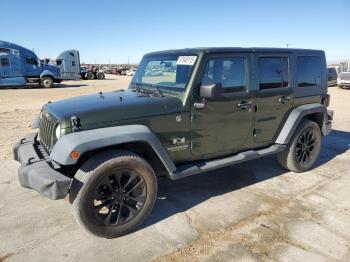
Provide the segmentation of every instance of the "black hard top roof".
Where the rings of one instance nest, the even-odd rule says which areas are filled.
[[[305,53],[321,54],[325,52],[321,50],[304,49],[282,48],[276,48],[254,47],[246,48],[240,47],[200,47],[196,48],[177,49],[160,51],[156,52],[152,52],[145,55],[153,55],[176,54],[197,54],[208,53],[206,54],[212,53],[216,54],[223,53],[253,53],[257,52],[270,53],[296,53],[307,54]]]

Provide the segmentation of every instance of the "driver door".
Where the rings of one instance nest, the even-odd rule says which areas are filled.
[[[194,102],[198,102],[205,106],[203,108],[195,107],[196,103],[193,103],[191,108],[192,118],[191,126],[192,134],[192,154],[199,156],[200,155],[204,158],[213,157],[236,152],[243,149],[246,141],[251,134],[253,129],[254,99],[250,81],[251,67],[251,56],[248,54],[241,54],[231,55],[212,55],[207,58],[205,70],[202,77],[201,85],[214,84],[218,83],[222,85],[222,93],[218,98],[212,99],[203,99],[199,97],[199,90],[196,90]]]

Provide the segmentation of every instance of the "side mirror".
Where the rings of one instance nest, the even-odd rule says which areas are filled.
[[[222,92],[222,84],[220,83],[214,83],[216,84],[201,85],[200,88],[200,97],[203,98],[212,99],[220,97]]]

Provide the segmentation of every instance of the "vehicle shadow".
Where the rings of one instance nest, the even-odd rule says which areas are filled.
[[[232,166],[182,179],[176,181],[172,181],[166,178],[160,178],[158,185],[158,198],[154,208],[150,216],[146,221],[142,228],[147,227],[172,216],[177,213],[183,212],[213,197],[237,190],[284,174],[288,172],[280,167],[275,156],[272,156]],[[337,130],[333,130],[331,134],[323,139],[323,144],[321,153],[319,159],[314,168],[325,164],[337,156],[349,150],[350,136],[350,132],[341,131]]]
[[[89,86],[86,84],[56,84],[55,83],[54,88],[73,88],[80,87]]]
[[[64,88],[72,88],[81,87],[90,86],[86,84],[53,84],[55,85],[51,88],[46,88],[42,87],[39,85],[34,85],[16,86],[2,86],[1,85],[0,90],[23,89],[47,89]]]

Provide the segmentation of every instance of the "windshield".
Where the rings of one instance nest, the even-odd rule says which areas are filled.
[[[167,54],[169,55],[145,56],[138,67],[130,86],[132,88],[135,86],[141,86],[144,88],[151,87],[155,87],[159,89],[164,93],[172,93],[181,96],[185,92],[187,84],[189,80],[194,66],[198,56],[190,55],[185,55],[187,56],[172,54]]]

